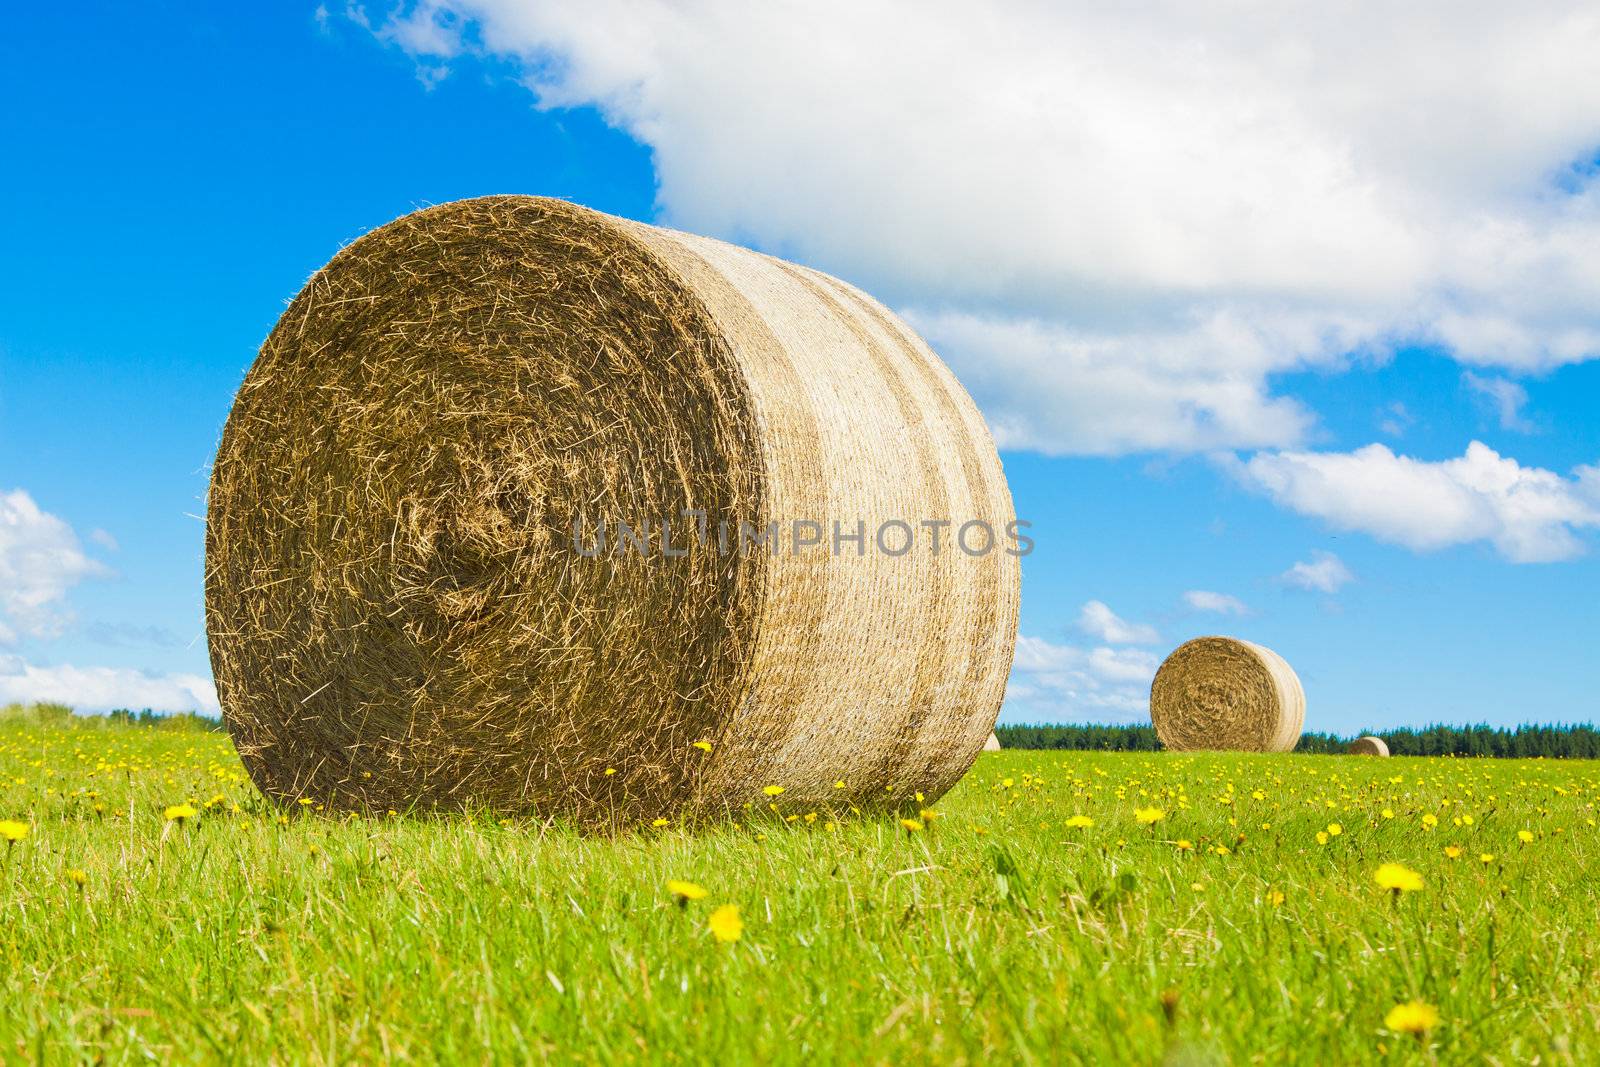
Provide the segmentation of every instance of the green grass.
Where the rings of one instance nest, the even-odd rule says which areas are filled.
[[[245,783],[225,735],[13,721],[0,723],[0,817],[28,825],[0,862],[0,1058],[54,1063],[213,1060],[341,1063],[373,1060],[618,1062],[1110,1062],[1595,1061],[1600,1058],[1600,844],[1595,827],[1600,771],[1597,763],[1279,756],[1010,752],[986,755],[917,834],[890,820],[763,820],[691,834],[672,829],[594,840],[530,820],[295,817],[281,826]],[[1442,1022],[1423,1039],[1385,1030],[1385,1013],[1413,997],[1437,1007]],[[1390,860],[1420,871],[1425,888],[1397,899],[1373,883],[1374,868]],[[706,925],[712,907],[733,902],[746,922],[738,943],[716,943]],[[704,885],[708,899],[677,907],[663,884],[672,877]],[[223,800],[182,825],[162,818],[169,803]],[[1164,809],[1163,821],[1139,826],[1137,807]],[[1095,825],[1069,830],[1066,818],[1082,813]]]

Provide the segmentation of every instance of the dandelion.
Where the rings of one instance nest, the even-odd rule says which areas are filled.
[[[662,828],[668,826],[670,821],[669,819],[663,817],[659,817],[652,821],[651,826],[655,828]]]
[[[1065,825],[1069,828],[1087,828],[1092,826],[1094,821],[1092,818],[1082,814],[1076,814],[1065,820]]]
[[[741,940],[743,929],[743,923],[736,904],[725,904],[712,911],[708,918],[708,926],[716,940],[723,943],[732,943]]]
[[[1193,842],[1187,839],[1180,839],[1174,842],[1175,846],[1178,851],[1192,851],[1194,847]]]
[[[1466,814],[1460,817],[1463,825],[1469,826],[1473,825],[1475,821],[1473,816],[1469,814]]]
[[[924,828],[924,824],[921,820],[908,818],[903,818],[899,820],[901,826],[909,833],[921,832]]]
[[[922,808],[919,813],[920,818],[926,823],[931,825],[935,819],[942,817],[941,813],[931,809],[926,808]]]
[[[785,787],[778,785],[768,785],[763,787],[764,794],[771,797],[775,797],[780,795],[785,791]]]
[[[1137,822],[1143,825],[1151,825],[1166,818],[1166,812],[1160,808],[1151,807],[1136,809],[1134,813]]]
[[[842,779],[840,779],[835,782],[833,787],[836,789],[842,789],[846,788],[846,782]]]
[[[1431,813],[1425,813],[1420,820],[1425,830],[1431,831],[1437,826],[1439,819]]]
[[[1384,1025],[1388,1030],[1420,1036],[1438,1025],[1440,1018],[1437,1009],[1421,1000],[1413,1000],[1406,1003],[1396,1005],[1385,1016]]]
[[[1315,836],[1316,840],[1319,845],[1326,845],[1330,839],[1329,834],[1325,831],[1317,831]]]
[[[1231,854],[1231,849],[1224,845],[1218,844],[1212,850],[1217,856],[1226,856]]]
[[[1458,859],[1463,853],[1463,849],[1459,846],[1452,845],[1444,847],[1444,852],[1447,857],[1451,859]]]
[[[1276,908],[1281,906],[1285,900],[1285,894],[1278,890],[1274,889],[1268,892],[1266,899],[1270,906]]]
[[[192,804],[184,803],[169,806],[164,809],[164,818],[168,821],[174,821],[182,825],[185,820],[195,818],[198,813]]]
[[[709,741],[699,740],[692,743],[692,747],[706,753],[710,753],[714,747]]]
[[[686,881],[669,879],[666,883],[666,888],[676,899],[680,907],[686,906],[688,902],[701,900],[708,896],[707,890],[695,883]]]
[[[1480,862],[1487,865],[1493,862],[1496,858],[1494,854],[1488,853],[1482,853],[1479,857]]]
[[[66,875],[69,880],[81,889],[86,885],[87,879],[87,873],[81,869],[73,868],[67,870]]]
[[[1423,881],[1419,873],[1400,864],[1389,862],[1380,865],[1374,873],[1374,880],[1381,887],[1391,891],[1397,896],[1403,893],[1421,890],[1423,886]]]
[[[1014,779],[1009,777],[1003,779],[1002,783],[1002,787],[1006,789],[1011,789],[1014,785]]]
[[[604,771],[604,776],[614,776],[617,772],[614,767],[607,767]]]
[[[1520,841],[1524,843],[1532,843],[1535,839],[1535,835],[1529,830],[1523,829],[1517,831],[1517,836]]]
[[[1392,820],[1396,816],[1391,808],[1383,808],[1380,814],[1382,818],[1386,820]]]
[[[23,822],[11,820],[0,820],[0,837],[6,841],[9,847],[27,837],[29,832],[29,825]]]
[[[1192,883],[1190,888],[1195,892],[1204,892],[1205,888],[1204,884],[1199,882]]]
[[[304,808],[309,807],[315,803],[314,799],[302,797],[298,799],[298,804]]]
[[[1334,822],[1327,826],[1326,831],[1330,837],[1337,837],[1343,833],[1341,824]]]

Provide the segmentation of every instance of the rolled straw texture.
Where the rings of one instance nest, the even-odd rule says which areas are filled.
[[[983,751],[1001,751],[1002,747],[996,734],[991,733],[983,746]]]
[[[869,543],[883,520],[983,520],[999,534],[1014,515],[997,453],[979,412],[947,368],[905,324],[858,290],[818,272],[709,239],[623,220],[550,199],[498,196],[441,205],[404,217],[354,242],[312,277],[272,331],[239,392],[220,444],[208,503],[206,612],[212,662],[226,721],[249,773],[267,796],[355,809],[478,808],[568,816],[584,823],[718,811],[784,786],[783,802],[883,806],[916,791],[937,797],[966,772],[992,730],[1012,658],[1018,605],[1019,561],[1002,550],[972,556],[951,548],[889,557]],[[718,522],[865,522],[867,550],[726,554],[694,546],[683,559],[628,552],[585,558],[574,549],[574,526],[678,520],[684,509],[704,509],[713,542]]]
[[[1157,671],[1151,690],[1151,717],[1160,742],[1167,748],[1180,751],[1207,749],[1282,752],[1293,750],[1304,728],[1305,696],[1297,675],[1281,657],[1266,647],[1234,638],[1213,636],[1190,640],[1173,652]]]
[[[1348,748],[1349,754],[1388,757],[1390,752],[1386,743],[1383,739],[1375,736],[1368,735],[1359,738],[1351,742]]]

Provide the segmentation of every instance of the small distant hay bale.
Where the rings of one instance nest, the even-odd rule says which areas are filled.
[[[1365,735],[1351,742],[1348,747],[1349,754],[1388,757],[1390,753],[1388,746],[1382,738],[1370,735]]]
[[[498,196],[447,204],[410,214],[353,242],[311,278],[269,335],[239,392],[219,447],[208,501],[206,613],[212,663],[228,729],[257,787],[281,803],[305,797],[350,810],[466,808],[566,816],[586,825],[726,811],[782,785],[783,803],[881,806],[944,793],[974,762],[996,717],[1012,660],[1020,585],[1016,555],[982,547],[982,523],[1001,541],[1014,513],[996,449],[978,410],[947,368],[905,324],[865,294],[829,276],[741,248],[534,197]],[[747,522],[756,535],[778,522],[784,551],[722,552],[718,533]],[[884,523],[952,520],[939,551],[898,552],[904,533]],[[790,524],[807,521],[848,538],[818,551],[793,551]],[[649,553],[618,546],[621,523],[649,529]],[[609,525],[610,549],[585,557],[600,526]]]
[[[983,747],[983,751],[1002,751],[1002,746],[996,734],[991,732]]]
[[[1260,645],[1230,637],[1208,636],[1188,641],[1170,655],[1157,672],[1152,685],[1150,706],[1153,725],[1163,746],[1173,750],[1232,750],[1266,752],[1290,752],[1298,742],[1304,726],[1305,696],[1297,675],[1278,654]]]

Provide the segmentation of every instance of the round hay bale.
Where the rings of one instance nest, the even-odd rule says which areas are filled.
[[[917,791],[936,798],[968,770],[993,726],[1012,661],[1020,569],[1005,534],[1013,509],[996,450],[979,412],[947,368],[905,324],[863,293],[831,277],[745,249],[540,198],[501,196],[444,204],[399,219],[354,242],[311,278],[271,332],[241,387],[221,440],[208,500],[206,613],[212,663],[227,724],[249,773],[266,796],[359,810],[476,808],[567,816],[585,824],[725,811],[782,785],[783,803],[885,806]]]
[[[996,734],[991,732],[983,747],[983,751],[1002,751],[1002,746]]]
[[[1387,744],[1382,738],[1371,735],[1365,735],[1351,742],[1348,748],[1349,754],[1386,757],[1390,755]]]
[[[1151,718],[1163,747],[1181,751],[1209,749],[1278,752],[1293,750],[1304,727],[1305,696],[1297,675],[1278,654],[1260,645],[1230,637],[1208,636],[1188,641],[1171,654],[1156,672],[1151,691]]]

